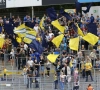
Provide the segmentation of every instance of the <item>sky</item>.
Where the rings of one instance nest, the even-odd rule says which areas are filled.
[[[100,0],[78,0],[78,2],[84,3],[89,2],[100,2]]]

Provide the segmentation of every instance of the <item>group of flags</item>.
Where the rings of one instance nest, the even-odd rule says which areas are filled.
[[[86,41],[92,45],[95,45],[98,41],[99,38],[93,33],[92,34],[90,30],[85,36],[82,31],[78,25],[79,24],[73,23],[72,26],[75,31],[78,35],[77,37],[73,38],[72,37],[69,41],[69,48],[73,50],[78,51],[79,49],[80,35],[82,38],[82,39]],[[51,20],[52,21],[51,24],[59,30],[62,34],[59,35],[55,37],[52,41],[53,44],[58,48],[60,45],[64,37],[64,35],[63,35],[65,31],[65,27],[61,25],[60,24],[58,19],[57,18],[57,14],[56,16],[54,8],[49,8],[51,9],[47,9],[47,13]],[[57,54],[49,54],[47,57],[47,58],[50,62],[55,63],[56,60],[59,55],[60,54],[55,55]],[[65,16],[68,21],[70,20],[71,22],[72,18],[69,14],[64,11],[64,9],[61,9],[60,11],[60,15]],[[78,13],[82,6],[82,4],[78,2],[74,3],[76,4],[76,9],[77,13]],[[91,3],[87,6],[86,10],[83,10],[84,13],[90,12],[89,11],[92,5],[92,3]]]

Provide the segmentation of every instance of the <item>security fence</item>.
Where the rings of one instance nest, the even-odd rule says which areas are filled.
[[[29,78],[19,77],[20,76],[12,78],[11,77],[7,77],[4,79],[1,78],[0,85],[0,90],[55,90],[55,83],[53,82],[47,82],[46,78],[44,82],[43,78],[37,77],[27,77]],[[94,88],[94,90],[100,90],[100,83],[98,82],[80,82],[79,85],[79,90],[88,90],[85,88],[87,88],[90,83]],[[64,83],[64,89],[63,90],[73,90],[74,86],[74,83],[72,82],[68,83]],[[58,85],[59,85],[57,90],[62,90],[61,88],[61,84],[59,82]]]

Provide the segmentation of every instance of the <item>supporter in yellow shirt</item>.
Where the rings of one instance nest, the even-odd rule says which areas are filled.
[[[3,70],[4,78],[6,78],[7,72],[8,71],[5,67]]]
[[[92,68],[91,60],[88,56],[87,59],[85,66],[86,76],[86,83],[88,81],[88,77],[90,74],[91,80],[92,81],[93,81],[92,74],[91,72]]]

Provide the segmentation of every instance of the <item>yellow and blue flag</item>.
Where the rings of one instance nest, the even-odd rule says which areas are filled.
[[[58,54],[54,55],[56,54],[49,54],[47,57],[47,58],[51,63],[55,63],[57,58],[59,55],[60,54],[56,55]]]
[[[14,32],[15,34],[20,33],[25,33],[26,31],[25,24],[23,24],[14,29]]]
[[[100,38],[95,35],[91,33],[89,33],[83,37],[83,39],[92,45],[95,45],[98,41],[99,39]]]
[[[63,39],[64,35],[62,34],[56,37],[52,40],[53,44],[58,48],[60,45]]]
[[[60,25],[59,21],[57,20],[54,21],[53,20],[51,24],[55,27],[61,32],[64,33],[65,29],[65,27]]]

